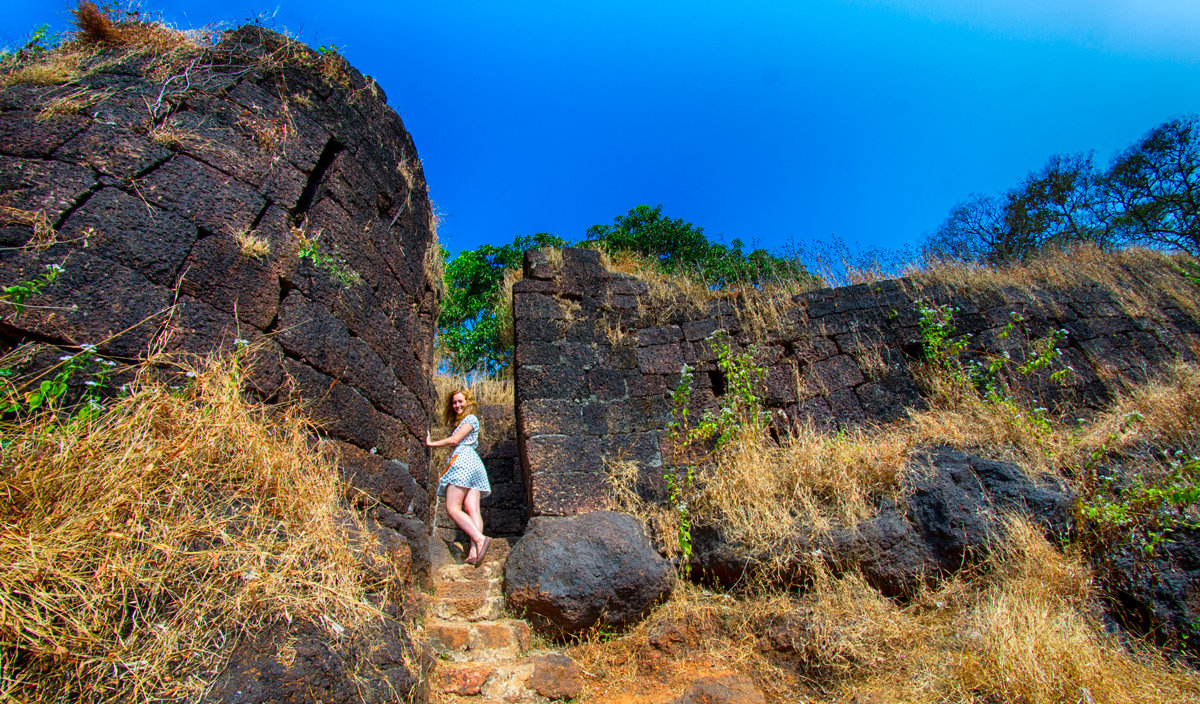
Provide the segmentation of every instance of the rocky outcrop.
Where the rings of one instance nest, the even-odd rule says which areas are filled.
[[[440,256],[431,227],[432,212],[415,146],[378,86],[335,55],[321,55],[274,32],[247,26],[225,34],[216,46],[153,50],[111,49],[83,58],[70,85],[4,81],[0,101],[0,277],[5,285],[37,280],[50,264],[62,267],[57,279],[30,298],[23,313],[6,307],[0,327],[0,344],[7,349],[32,340],[74,350],[90,343],[100,356],[122,362],[145,358],[153,351],[209,353],[248,344],[254,351],[253,391],[266,400],[302,400],[340,455],[346,476],[370,497],[397,512],[426,520],[429,507],[427,453],[422,441],[431,407],[432,342],[440,285],[430,266]]]
[[[1035,483],[1015,464],[981,458],[949,448],[934,448],[913,454],[903,475],[907,478],[899,498],[882,500],[874,516],[850,529],[837,529],[822,535],[806,537],[800,525],[791,551],[818,556],[837,571],[859,570],[876,589],[889,596],[913,596],[922,586],[980,560],[1004,533],[1007,514],[1025,515],[1051,535],[1066,536],[1074,499],[1060,480],[1048,476]],[[752,550],[727,544],[716,526],[697,531],[693,564],[700,574],[729,585],[743,578],[754,560]]]
[[[91,348],[108,379],[158,353],[242,353],[249,361],[248,391],[265,401],[298,402],[319,425],[321,442],[336,452],[382,551],[361,554],[365,570],[398,567],[409,581],[369,597],[388,617],[356,631],[353,644],[330,635],[335,627],[292,621],[256,627],[237,640],[231,660],[210,691],[210,701],[424,701],[426,661],[408,634],[413,580],[428,579],[429,470],[424,435],[432,411],[433,336],[440,292],[435,222],[414,144],[378,86],[334,54],[320,54],[279,34],[252,26],[225,33],[215,45],[90,47],[60,62],[73,73],[58,83],[16,71],[0,77],[0,283],[29,295],[18,308],[9,294],[0,313],[0,353],[21,348],[24,368],[46,369],[65,353]]]
[[[572,517],[545,517],[532,519],[525,535],[511,551],[505,571],[505,596],[510,606],[530,620],[534,626],[554,635],[572,635],[598,624],[622,628],[637,622],[657,603],[671,593],[675,579],[673,568],[653,548],[640,523],[628,515],[610,511],[599,511]]]
[[[317,626],[299,621],[262,630],[254,637],[241,643],[234,651],[228,664],[203,701],[224,704],[267,704],[273,702],[323,702],[327,704],[370,704],[401,701],[426,701],[430,691],[424,674],[432,667],[431,658],[407,634],[399,622],[385,618],[374,625],[355,632],[355,637],[345,642],[332,641]]]

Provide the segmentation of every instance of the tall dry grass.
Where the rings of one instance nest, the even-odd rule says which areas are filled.
[[[268,624],[301,619],[317,623],[332,637],[349,636],[380,617],[370,600],[396,586],[399,576],[365,568],[363,554],[372,546],[356,515],[342,505],[343,488],[333,459],[313,441],[310,427],[297,407],[267,409],[247,403],[240,394],[244,371],[235,357],[193,365],[180,362],[177,388],[156,380],[145,367],[129,393],[92,421],[66,420],[45,414],[3,426],[3,465],[0,471],[0,614],[0,691],[15,699],[33,701],[145,702],[197,698],[241,636]]]
[[[861,429],[834,435],[804,426],[775,443],[759,434],[745,433],[721,451],[713,471],[703,472],[697,481],[694,505],[698,519],[720,526],[726,538],[746,547],[783,544],[798,531],[826,532],[836,524],[851,525],[873,514],[877,500],[899,490],[902,470],[909,446],[901,434]]]
[[[599,692],[637,692],[647,678],[668,682],[695,671],[694,664],[736,671],[755,680],[771,701],[871,701],[928,704],[951,702],[988,702],[992,704],[1200,702],[1200,675],[1136,644],[1126,644],[1103,629],[1089,568],[1046,542],[1037,528],[1013,518],[988,561],[903,605],[882,596],[855,573],[834,576],[815,560],[805,567],[813,576],[811,588],[803,594],[779,592],[734,596],[686,584],[643,622],[617,637],[590,637],[569,651],[592,676],[585,700],[610,701]]]
[[[1040,289],[1067,289],[1097,285],[1112,297],[1123,311],[1134,317],[1154,316],[1164,304],[1174,305],[1194,317],[1200,317],[1194,286],[1179,273],[1180,261],[1190,261],[1189,257],[1140,248],[1129,248],[1111,251],[1092,246],[1081,246],[1056,250],[1049,250],[1024,262],[995,267],[971,264],[957,261],[929,261],[905,271],[906,283],[916,291],[932,286],[944,285],[959,291],[1013,289],[1030,293]]]
[[[179,65],[183,57],[191,55],[207,45],[208,37],[200,33],[182,32],[161,21],[146,21],[135,15],[115,21],[93,3],[82,0],[72,11],[77,32],[59,46],[26,52],[29,56],[15,57],[0,64],[0,88],[19,83],[43,85],[57,85],[73,82],[86,73],[125,60],[134,55],[150,55],[158,58],[152,71],[161,71]]]
[[[794,296],[802,292],[819,288],[823,283],[815,277],[807,281],[783,280],[766,283],[762,285],[738,284],[716,289],[700,278],[681,273],[663,273],[654,259],[631,252],[606,252],[601,249],[601,262],[608,270],[632,275],[648,284],[648,304],[663,323],[678,314],[700,312],[711,301],[724,300],[732,304],[733,314],[753,339],[766,339],[786,329],[790,323],[785,314]]]

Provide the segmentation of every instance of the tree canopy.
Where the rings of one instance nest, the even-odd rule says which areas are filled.
[[[462,252],[444,266],[445,294],[438,317],[439,339],[444,358],[443,362],[452,372],[462,374],[476,372],[491,375],[499,374],[511,364],[511,339],[506,342],[504,312],[500,309],[504,299],[502,285],[506,271],[521,268],[524,250],[564,245],[566,241],[550,233],[538,233],[533,235],[517,236],[512,243],[500,246],[486,245]],[[443,248],[442,257],[449,260],[449,253]]]
[[[1045,249],[1077,243],[1095,243],[1103,248],[1131,244],[1178,250],[1200,257],[1200,117],[1187,115],[1161,124],[1116,157],[1105,172],[1096,168],[1092,154],[1053,155],[1042,169],[1029,174],[1020,184],[999,196],[973,194],[953,208],[941,225],[926,239],[926,253],[989,265],[1022,260]]]
[[[642,204],[615,218],[612,225],[594,225],[587,230],[583,245],[593,245],[610,252],[632,252],[654,259],[664,273],[692,276],[718,288],[741,283],[755,284],[811,281],[812,275],[797,260],[777,257],[760,248],[744,254],[742,241],[734,238],[729,246],[706,238],[702,228],[680,219],[662,216],[662,205],[652,206]]]

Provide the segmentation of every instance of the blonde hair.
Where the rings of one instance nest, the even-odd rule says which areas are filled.
[[[448,394],[445,399],[443,411],[443,419],[446,425],[454,427],[459,423],[468,415],[475,414],[478,418],[478,405],[474,396],[468,388],[462,388],[453,391]],[[466,401],[466,406],[461,414],[456,414],[452,405],[454,396],[461,393]]]

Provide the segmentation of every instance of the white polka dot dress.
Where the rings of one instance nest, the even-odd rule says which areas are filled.
[[[452,453],[453,461],[450,467],[441,478],[438,489],[438,496],[444,496],[446,485],[453,485],[469,489],[479,489],[484,497],[491,493],[490,484],[485,467],[477,453],[479,422],[475,414],[468,414],[455,429],[456,432],[464,424],[469,424],[472,429],[463,440],[457,445]]]

